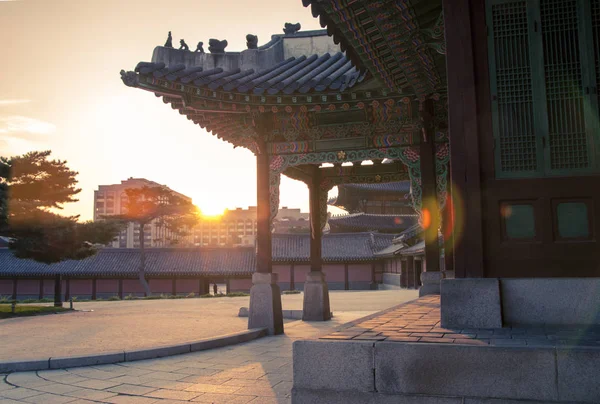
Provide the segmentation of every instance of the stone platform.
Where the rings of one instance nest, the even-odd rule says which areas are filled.
[[[298,341],[294,343],[294,378],[293,403],[329,402],[336,403],[367,403],[371,402],[472,404],[600,403],[600,327],[510,327],[491,329],[447,329],[441,327],[439,296],[427,296],[348,324],[327,335],[311,341]]]

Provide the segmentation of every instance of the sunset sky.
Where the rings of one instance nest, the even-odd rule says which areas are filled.
[[[272,34],[281,33],[285,22],[301,22],[303,30],[320,29],[318,22],[299,0],[270,0],[252,1],[230,0],[20,0],[12,1],[0,0],[0,36],[3,44],[0,68],[0,156],[21,154],[29,151],[51,149],[55,158],[67,160],[70,167],[79,172],[80,202],[66,206],[65,213],[80,214],[82,219],[92,218],[93,192],[98,185],[117,183],[129,177],[143,177],[166,185],[190,197],[206,214],[217,214],[225,208],[244,207],[256,204],[256,170],[254,154],[244,149],[233,149],[232,145],[218,139],[186,119],[149,93],[126,87],[120,79],[119,70],[132,70],[139,61],[150,61],[154,47],[165,43],[168,30],[172,31],[174,45],[182,38],[191,46],[201,40],[206,44],[209,38],[228,39],[228,52],[246,49],[245,37],[249,32],[259,36],[259,45],[268,42]],[[281,189],[281,206],[299,207],[308,212],[308,191],[305,184],[283,177]]]

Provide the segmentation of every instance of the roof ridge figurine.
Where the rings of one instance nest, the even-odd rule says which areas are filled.
[[[246,36],[247,44],[247,48],[250,49],[257,49],[258,47],[258,37],[255,35],[251,34],[247,34]]]
[[[299,23],[294,24],[290,23],[285,23],[284,29],[283,30],[284,34],[289,35],[293,35],[297,33],[301,28],[301,24]]]
[[[209,46],[208,50],[212,53],[224,53],[226,48],[228,44],[227,40],[222,40],[222,41],[212,38],[209,41]]]
[[[173,48],[172,41],[172,35],[170,30],[168,33],[168,37],[165,43],[164,47]]]
[[[181,39],[180,42],[180,46],[179,50],[189,51],[189,46],[185,43],[184,39]]]
[[[203,42],[201,41],[199,42],[198,42],[196,50],[193,52],[199,53],[203,53],[201,54],[205,53],[203,47]]]

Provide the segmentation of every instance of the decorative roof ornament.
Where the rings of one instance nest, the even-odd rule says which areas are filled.
[[[250,49],[257,49],[258,47],[258,37],[255,35],[251,34],[247,34],[246,36],[247,44],[247,48]]]
[[[301,28],[301,24],[299,23],[294,24],[290,23],[285,23],[284,29],[283,30],[284,34],[289,35],[293,35],[297,33]]]
[[[136,87],[139,83],[139,77],[135,72],[131,71],[129,71],[121,70],[120,72],[121,78],[125,85],[131,87]]]
[[[165,43],[164,47],[173,48],[172,41],[172,35],[170,30],[168,33],[168,37]]]
[[[193,52],[197,53],[201,53],[201,54],[205,53],[204,49],[203,48],[203,42],[201,41],[199,42],[198,42],[196,50]]]
[[[208,50],[212,53],[225,53],[225,48],[226,48],[228,44],[227,40],[222,40],[222,41],[212,38],[209,41],[209,46]]]
[[[179,50],[189,51],[189,47],[186,43],[184,39],[181,39],[180,42],[180,46]]]

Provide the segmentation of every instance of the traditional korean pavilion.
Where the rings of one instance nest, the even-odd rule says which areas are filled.
[[[305,285],[304,320],[326,320],[329,316],[328,290],[323,279],[320,241],[329,189],[337,184],[411,181],[411,203],[424,229],[426,268],[422,274],[420,295],[442,292],[442,322],[443,326],[500,327],[513,322],[560,321],[600,322],[592,313],[600,304],[597,293],[582,303],[580,290],[587,290],[600,274],[600,206],[598,88],[600,77],[600,4],[598,0],[302,0],[326,30],[302,32],[291,24],[261,47],[254,36],[248,35],[248,49],[241,52],[226,52],[221,41],[213,40],[207,54],[157,46],[150,62],[139,63],[134,71],[121,72],[124,84],[150,92],[197,125],[234,145],[247,148],[256,154],[259,222],[257,269],[251,294],[249,327],[267,326],[271,333],[282,333],[281,304],[271,265],[271,221],[278,209],[280,174],[304,181],[309,186],[311,205],[311,272]],[[455,271],[456,279],[446,279],[439,266],[438,230],[444,235],[446,269]],[[514,314],[516,300],[537,313],[535,308],[544,307],[543,316]],[[564,317],[564,302],[575,304],[572,315]],[[374,165],[360,165],[369,159]]]
[[[267,326],[272,334],[283,332],[280,295],[272,269],[271,250],[271,224],[279,205],[279,184],[281,174],[303,181],[308,185],[310,193],[311,230],[311,271],[305,284],[304,320],[328,320],[330,315],[328,292],[322,271],[321,234],[326,221],[327,193],[333,186],[348,183],[375,183],[411,181],[412,204],[416,212],[424,212],[431,225],[427,227],[436,234],[439,223],[439,204],[444,205],[449,154],[446,126],[445,69],[442,48],[443,20],[440,7],[433,7],[423,21],[429,28],[428,34],[416,40],[393,39],[404,48],[405,57],[397,58],[391,49],[372,50],[355,48],[340,36],[326,30],[302,32],[286,25],[284,35],[275,35],[264,45],[258,46],[253,36],[248,35],[248,49],[241,52],[225,52],[222,41],[212,40],[208,53],[179,50],[169,47],[157,47],[150,62],[140,62],[134,71],[120,72],[126,85],[151,92],[187,118],[225,141],[250,150],[257,156],[258,228],[257,245],[257,272],[253,277],[254,286],[251,291],[249,327]],[[439,251],[436,236],[427,246],[427,253],[434,257],[428,271],[436,273]],[[396,17],[392,14],[383,17],[392,25],[396,25]],[[439,274],[432,288],[439,293]],[[370,159],[374,165],[360,165]],[[324,163],[332,163],[332,167],[320,167]],[[375,28],[375,22],[364,22]],[[388,164],[381,164],[384,159],[391,160]]]
[[[410,181],[400,181],[398,182],[358,184],[344,184],[337,186],[338,194],[329,200],[329,205],[337,207],[351,213],[357,213],[362,212],[368,214],[415,214],[410,198]]]
[[[349,214],[333,215],[328,218],[329,230],[334,233],[345,232],[375,231],[384,233],[399,234],[413,225],[418,221],[418,217],[413,208],[410,193],[410,181],[400,181],[399,182],[354,184],[342,184],[337,187],[338,194],[329,200],[327,204],[346,210]]]

